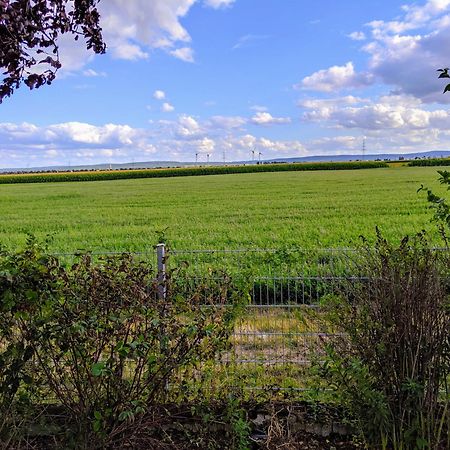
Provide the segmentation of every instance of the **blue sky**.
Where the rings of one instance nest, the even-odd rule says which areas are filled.
[[[253,149],[264,158],[360,153],[364,137],[369,153],[450,149],[450,96],[442,95],[443,83],[436,79],[436,69],[449,64],[450,24],[450,0],[424,0],[413,2],[390,0],[317,0],[313,2],[296,0],[102,0],[100,6],[104,36],[109,49],[106,55],[94,56],[65,35],[60,41],[63,67],[53,85],[30,92],[25,86],[0,105],[0,167],[26,167],[59,164],[81,164],[159,160],[194,161],[197,153],[199,161],[213,161],[249,159]]]

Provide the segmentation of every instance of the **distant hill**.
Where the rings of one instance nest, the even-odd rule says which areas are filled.
[[[212,165],[216,166],[223,165],[256,164],[258,161],[246,160],[241,161],[221,162],[200,163],[190,162],[166,161],[128,162],[124,163],[84,165],[71,166],[67,165],[24,168],[10,168],[0,169],[0,173],[9,172],[46,172],[51,171],[60,172],[64,171],[107,170],[147,169],[154,168],[183,167],[203,165],[202,166]],[[416,159],[429,158],[445,158],[450,157],[450,151],[429,151],[425,152],[420,152],[404,154],[398,153],[388,154],[352,155],[319,155],[299,157],[266,159],[261,161],[263,163],[273,163],[278,162],[282,163],[309,162],[343,162],[361,160],[367,161],[382,160]]]

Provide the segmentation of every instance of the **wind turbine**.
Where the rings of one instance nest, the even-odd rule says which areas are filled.
[[[198,157],[199,153],[197,151],[195,154],[195,162],[198,163]]]
[[[254,161],[255,157],[255,151],[253,148],[252,153],[252,161]]]
[[[206,156],[207,156],[207,163],[209,163],[210,154],[208,152]]]
[[[259,162],[261,162],[261,158],[262,154],[260,151],[258,155],[259,159]]]

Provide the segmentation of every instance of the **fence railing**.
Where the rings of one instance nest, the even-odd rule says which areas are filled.
[[[247,285],[248,295],[244,310],[235,323],[230,350],[221,355],[214,368],[215,378],[227,377],[225,384],[232,387],[238,383],[248,389],[309,390],[307,368],[313,360],[320,360],[324,353],[324,345],[337,335],[324,320],[321,302],[326,296],[334,295],[342,285],[343,281],[364,281],[364,277],[358,273],[358,253],[352,249],[326,249],[314,250],[292,249],[186,250],[169,250],[162,243],[157,248],[158,280],[165,280],[170,270],[181,270],[186,295],[212,277],[219,277],[223,271]]]
[[[136,258],[146,260],[155,267],[160,299],[166,299],[167,285],[175,269],[182,293],[188,295],[202,285],[224,273],[245,284],[247,295],[242,313],[236,321],[230,341],[231,346],[210,368],[213,381],[221,380],[227,386],[234,386],[238,381],[248,389],[288,389],[309,390],[306,368],[315,360],[320,360],[324,353],[325,344],[338,335],[324,319],[322,303],[327,297],[342,293],[343,286],[353,283],[364,283],[368,281],[361,264],[361,253],[352,249],[303,249],[299,248],[219,250],[173,250],[160,243],[154,251],[133,254]]]

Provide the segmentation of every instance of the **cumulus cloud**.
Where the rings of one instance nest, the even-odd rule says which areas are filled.
[[[450,0],[429,0],[421,5],[415,4],[402,6],[403,15],[392,21],[375,20],[367,24],[371,34],[371,40],[362,48],[369,55],[368,68],[371,74],[383,83],[389,86],[398,93],[412,95],[427,103],[438,102],[447,104],[450,100],[447,96],[441,96],[443,85],[435,76],[436,71],[448,58],[446,50],[450,44]]]
[[[250,120],[251,123],[256,125],[260,125],[267,126],[277,124],[286,124],[291,122],[291,119],[288,117],[274,117],[268,112],[257,112]]]
[[[109,0],[100,2],[98,6],[101,16],[101,24],[105,40],[108,46],[108,52],[115,58],[127,60],[136,60],[149,58],[153,50],[160,49],[177,58],[187,62],[194,62],[194,51],[189,45],[191,38],[190,34],[182,24],[180,20],[186,16],[192,7],[199,0],[135,0],[126,2],[122,0]],[[91,52],[87,52],[83,40],[75,41],[68,35],[64,35],[59,38],[60,53],[63,66],[63,73],[79,71],[94,57]],[[203,4],[214,9],[221,9],[232,5],[235,0],[205,0]]]
[[[298,106],[310,109],[315,109],[334,108],[345,105],[352,105],[362,103],[370,103],[370,99],[358,97],[351,95],[347,96],[330,98],[310,99],[303,99],[297,102]]]
[[[368,73],[356,73],[353,64],[351,61],[342,66],[333,66],[327,69],[320,70],[304,78],[301,83],[295,86],[296,88],[315,91],[330,92],[335,92],[344,89],[350,89],[364,87],[373,83],[373,77]]]
[[[173,112],[175,109],[173,105],[167,102],[164,102],[161,107],[161,111],[169,113],[169,112]]]
[[[177,135],[183,137],[194,137],[199,135],[204,132],[199,123],[196,119],[191,116],[183,114],[179,118],[177,123],[176,132]]]
[[[415,130],[421,130],[435,128],[442,132],[446,130],[450,124],[450,113],[444,110],[427,110],[422,106],[421,101],[411,96],[391,95],[393,96],[382,96],[378,101],[367,104],[354,104],[341,105],[334,103],[328,103],[324,100],[310,101],[303,102],[302,106],[307,110],[302,117],[306,121],[323,123],[339,128],[368,130],[383,130],[387,131],[395,129],[406,131]]]
[[[169,53],[173,56],[183,61],[193,63],[194,61],[194,56],[192,48],[188,47],[184,47],[173,50],[172,49]]]
[[[188,115],[180,115],[176,121],[157,121],[146,129],[132,127],[126,124],[106,124],[101,126],[78,122],[71,122],[40,126],[29,123],[0,123],[0,163],[2,167],[24,167],[28,165],[65,164],[70,160],[72,165],[91,163],[168,160],[194,161],[197,153],[200,161],[206,161],[206,154],[210,154],[210,161],[221,160],[225,151],[227,160],[251,160],[253,150],[267,159],[318,154],[361,153],[362,136],[366,136],[368,152],[403,152],[445,148],[450,147],[450,113],[441,109],[427,111],[421,104],[411,107],[401,106],[413,101],[394,96],[386,96],[373,105],[364,103],[349,103],[341,109],[336,108],[327,113],[326,122],[335,124],[338,135],[306,140],[278,139],[268,135],[255,135],[248,132],[243,127],[214,128],[212,117],[203,121]]]
[[[347,35],[353,40],[366,40],[362,50],[367,56],[367,64],[363,71],[356,71],[352,62],[323,69],[304,78],[296,87],[300,89],[322,92],[336,92],[344,89],[363,88],[371,85],[376,82],[386,86],[392,93],[411,95],[420,99],[426,103],[450,103],[450,96],[442,96],[443,82],[436,77],[436,69],[442,66],[448,58],[447,51],[450,45],[450,0],[427,0],[422,2],[404,5],[395,20],[373,20],[365,25],[366,31],[357,30]]]
[[[356,31],[351,33],[347,36],[352,40],[357,41],[362,41],[366,39],[366,36],[364,32],[358,31]]]
[[[180,19],[188,13],[195,0],[154,0],[150,2],[146,0],[135,0],[131,2],[124,2],[120,0],[109,0],[105,2],[100,2],[99,7],[102,18],[102,25],[106,39],[113,54],[119,58],[124,58],[129,53],[133,58],[144,57],[147,53],[146,48],[158,48],[171,47],[178,42],[190,42],[191,38],[188,32],[180,23]]]
[[[153,98],[157,100],[161,100],[165,99],[166,95],[164,91],[160,90],[155,90],[153,94]]]
[[[196,141],[194,141],[194,145],[197,147],[200,152],[212,153],[213,152],[215,148],[215,141],[207,137],[204,137],[203,139]]]
[[[107,124],[100,126],[79,122],[68,122],[42,126],[27,123],[16,124],[12,123],[0,123],[0,145],[3,150],[0,160],[3,167],[22,165],[23,168],[35,159],[41,163],[51,157],[53,163],[66,164],[68,159],[78,159],[82,162],[104,162],[107,155],[122,157],[133,151],[137,151],[146,154],[151,150],[151,136],[147,130],[135,128],[128,125],[118,124]]]

